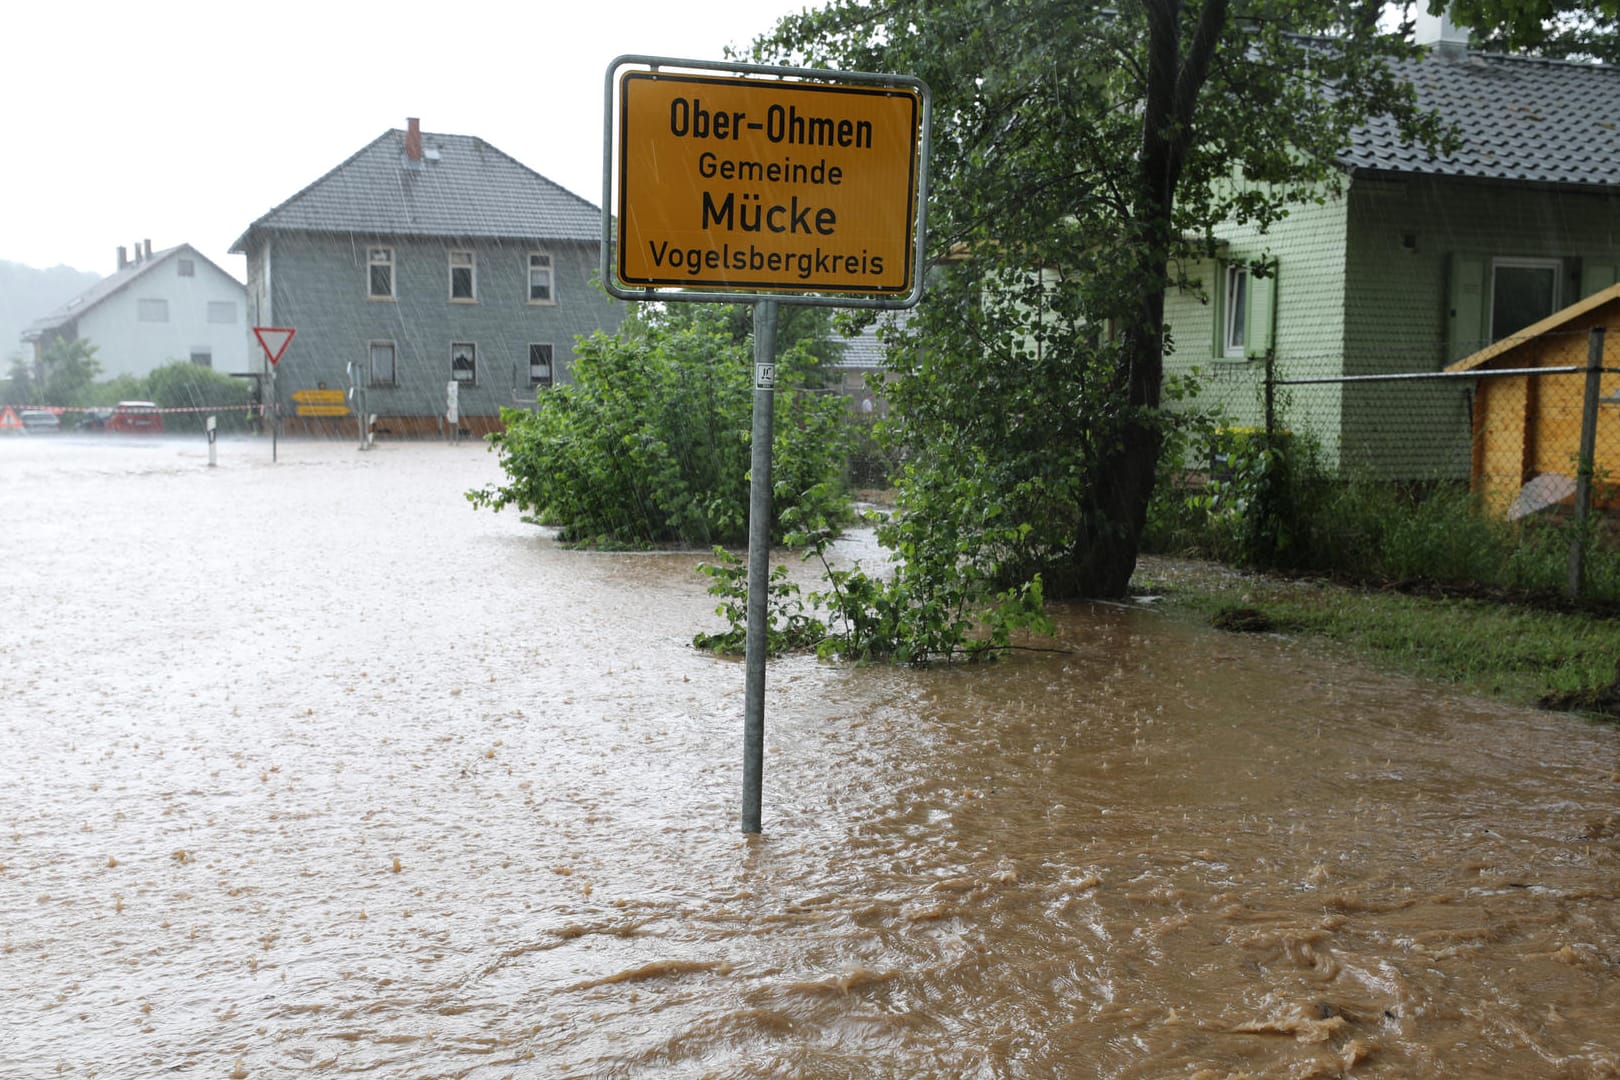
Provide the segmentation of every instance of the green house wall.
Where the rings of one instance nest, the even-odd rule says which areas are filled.
[[[1252,226],[1226,226],[1218,231],[1224,262],[1245,262],[1262,258],[1276,261],[1273,346],[1279,378],[1337,374],[1343,353],[1346,202],[1342,197],[1326,197],[1322,202],[1298,206],[1265,233]],[[1199,388],[1196,405],[1217,407],[1231,426],[1261,426],[1264,422],[1263,390],[1265,371],[1264,359],[1230,359],[1219,356],[1216,323],[1222,260],[1205,260],[1188,267],[1191,284],[1168,293],[1165,318],[1170,327],[1172,350],[1166,360],[1166,373],[1194,377]],[[1289,426],[1308,426],[1330,458],[1338,453],[1339,395],[1313,393],[1280,397],[1279,410]]]
[[[1355,178],[1343,194],[1296,208],[1266,233],[1236,225],[1219,231],[1228,261],[1274,258],[1277,263],[1274,363],[1279,379],[1432,372],[1488,343],[1489,265],[1492,258],[1557,259],[1562,265],[1560,303],[1569,303],[1613,282],[1620,271],[1620,196],[1416,176],[1390,179]],[[1465,479],[1469,470],[1471,383],[1402,381],[1278,387],[1278,416],[1284,427],[1313,436],[1330,465],[1404,479]],[[1199,285],[1173,291],[1166,304],[1173,345],[1166,372],[1201,371],[1199,406],[1216,406],[1236,425],[1262,423],[1263,361],[1219,359],[1216,354],[1219,264],[1211,260],[1191,268]]]

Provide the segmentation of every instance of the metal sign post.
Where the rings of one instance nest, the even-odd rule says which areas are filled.
[[[217,466],[216,438],[216,416],[211,414],[206,419],[206,435],[208,446],[209,459],[208,463],[211,468]]]
[[[922,295],[931,98],[925,83],[908,76],[721,63],[648,56],[620,56],[609,65],[605,84],[601,278],[608,294],[628,301],[750,303],[754,311],[754,385],[749,516],[742,831],[761,832],[765,676],[767,647],[776,335],[779,304],[887,309],[912,308]]]
[[[745,694],[742,831],[748,834],[761,832],[765,674],[767,654],[769,559],[772,491],[771,480],[774,425],[775,348],[778,304],[764,299],[754,306],[754,380],[752,426],[747,595],[747,623],[745,639]]]
[[[346,397],[353,405],[353,411],[356,418],[359,443],[358,449],[364,451],[370,448],[368,430],[365,386],[367,375],[364,365],[351,360],[346,369],[349,381]]]
[[[1573,536],[1569,553],[1567,591],[1571,599],[1579,599],[1584,591],[1585,549],[1593,479],[1595,470],[1596,428],[1601,387],[1602,364],[1606,327],[1595,327],[1589,331],[1588,351],[1577,464],[1577,474],[1573,521]]]
[[[278,364],[296,333],[295,328],[281,327],[254,327],[253,331],[270,364],[270,400],[272,423],[272,460],[276,462],[280,415],[279,404],[275,390],[275,378]]]

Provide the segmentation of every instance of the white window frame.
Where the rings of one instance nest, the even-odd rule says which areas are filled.
[[[389,340],[373,340],[368,342],[366,358],[367,372],[367,383],[369,387],[376,388],[397,386],[398,349],[396,342]],[[375,350],[385,346],[389,351],[391,360],[390,369],[385,379],[379,379],[375,364]]]
[[[235,325],[237,320],[235,301],[208,301],[206,310],[207,314],[207,320],[210,324],[227,325]]]
[[[528,254],[527,291],[529,304],[540,305],[553,305],[557,304],[555,267],[551,256],[548,252],[534,251]],[[546,296],[538,299],[534,296],[537,271],[544,271]],[[537,264],[543,259],[543,266]]]
[[[190,350],[190,361],[193,365],[209,369],[213,368],[211,346],[193,346]]]
[[[395,250],[392,246],[368,245],[367,250],[366,279],[368,300],[383,301],[394,301],[397,295],[397,276]],[[385,293],[376,291],[373,271],[379,267],[385,267],[388,272],[388,289]]]
[[[1548,315],[1560,310],[1563,285],[1564,264],[1562,259],[1554,257],[1491,257],[1488,282],[1489,294],[1489,303],[1486,314],[1486,331],[1493,342],[1519,331],[1511,331],[1500,337],[1495,332],[1496,321],[1497,271],[1502,268],[1519,269],[1551,270],[1553,275],[1551,309]]]
[[[188,258],[181,258],[177,260],[177,272],[179,277],[195,277],[195,260]]]
[[[451,249],[448,254],[448,277],[449,299],[452,303],[478,303],[477,259],[474,251],[463,249]],[[456,296],[456,272],[460,268],[468,271],[469,285],[469,296]]]
[[[1248,338],[1247,315],[1250,270],[1245,264],[1225,264],[1222,271],[1220,316],[1221,322],[1221,358],[1231,360],[1247,360],[1247,342]]]
[[[473,342],[452,342],[450,346],[450,381],[467,386],[477,386],[477,345]],[[460,350],[466,350],[466,357],[470,363],[469,374],[465,376],[458,374],[457,361]]]
[[[529,377],[528,384],[531,389],[542,387],[550,388],[555,385],[556,375],[556,368],[555,349],[553,343],[530,343],[528,347],[528,365]],[[536,378],[535,373],[535,365],[533,361],[533,351],[537,348],[545,348],[547,358],[546,365],[547,375],[543,381]]]
[[[137,300],[137,321],[148,323],[166,323],[170,321],[169,314],[169,304],[167,298],[142,298]]]

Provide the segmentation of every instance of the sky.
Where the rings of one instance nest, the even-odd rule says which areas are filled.
[[[227,251],[252,222],[389,129],[418,116],[425,131],[477,136],[571,191],[601,205],[604,76],[612,59],[626,53],[722,61],[727,44],[743,46],[788,13],[819,5],[818,0],[618,0],[608,3],[548,0],[373,3],[368,0],[276,0],[254,5],[188,1],[14,0],[0,14],[0,80],[5,152],[0,158],[0,259],[45,268],[61,264],[106,275],[116,270],[116,248],[149,239],[155,251],[188,242],[239,280],[245,280],[245,260]]]

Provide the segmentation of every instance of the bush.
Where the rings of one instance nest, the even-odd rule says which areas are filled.
[[[675,305],[683,311],[631,319],[616,337],[600,333],[577,343],[571,382],[542,393],[535,411],[503,410],[506,431],[489,436],[508,478],[506,483],[467,493],[474,505],[498,510],[511,505],[561,529],[564,540],[613,546],[734,544],[746,540],[753,396],[751,347],[727,329],[725,312],[705,305]],[[778,356],[773,449],[773,538],[782,512],[809,502],[825,515],[843,516],[847,503],[842,487],[848,437],[842,398],[800,390],[817,363],[806,349],[796,344]]]
[[[146,377],[144,393],[135,398],[149,400],[165,408],[186,408],[217,407],[217,431],[245,431],[249,427],[248,408],[253,390],[248,380],[233,377],[187,361],[174,361],[155,370]],[[208,411],[170,413],[165,416],[165,430],[172,433],[201,432],[205,430]]]
[[[1202,475],[1188,469],[1192,442],[1177,446],[1165,462],[1149,521],[1148,550],[1191,554],[1253,568],[1309,571],[1365,581],[1427,582],[1450,586],[1474,586],[1532,594],[1560,594],[1567,585],[1569,552],[1575,536],[1573,523],[1552,514],[1511,522],[1485,515],[1465,485],[1457,482],[1401,483],[1364,476],[1334,476],[1327,472],[1310,440],[1297,438],[1267,441],[1262,432],[1230,432],[1218,437],[1217,467]],[[1585,597],[1605,601],[1620,601],[1620,539],[1611,527],[1591,525],[1586,550]]]

